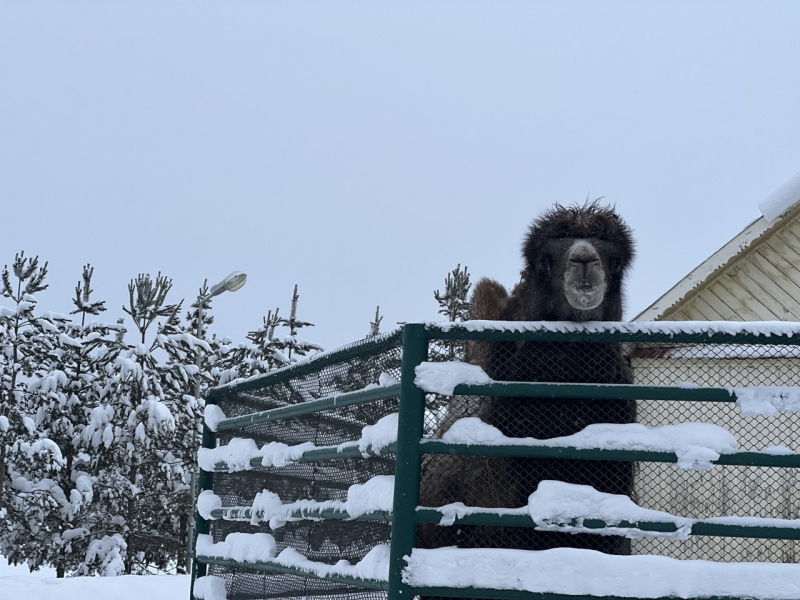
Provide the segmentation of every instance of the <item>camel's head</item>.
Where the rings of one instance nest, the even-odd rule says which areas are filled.
[[[586,205],[565,207],[557,205],[545,213],[532,224],[523,248],[526,265],[526,276],[531,287],[528,315],[530,320],[620,320],[622,316],[622,280],[634,257],[633,241],[630,229],[612,208],[601,207],[595,202]]]

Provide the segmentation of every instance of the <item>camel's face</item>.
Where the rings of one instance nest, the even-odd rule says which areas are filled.
[[[619,298],[619,293],[611,294],[612,287],[618,288],[622,267],[616,246],[608,242],[591,238],[563,238],[549,241],[541,250],[535,262],[537,297],[535,301],[539,307],[543,300],[547,306],[546,314],[548,319],[577,321],[598,320],[607,320],[619,312],[619,302],[613,302],[614,306],[607,306],[610,295]]]
[[[607,288],[607,278],[601,258],[594,246],[586,240],[576,240],[567,251],[563,277],[563,294],[570,305],[575,309],[581,311],[587,311],[597,308],[603,302]]]

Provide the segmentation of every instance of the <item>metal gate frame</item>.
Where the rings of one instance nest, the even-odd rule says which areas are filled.
[[[414,384],[416,367],[427,360],[431,341],[522,341],[638,343],[732,344],[800,346],[800,324],[766,330],[764,323],[725,323],[725,328],[711,328],[708,323],[595,323],[586,329],[557,323],[494,323],[494,327],[467,323],[444,324],[409,323],[401,328],[403,353],[400,385],[347,393],[220,421],[218,431],[341,407],[400,397],[398,442],[383,449],[379,454],[396,454],[394,501],[392,513],[372,513],[358,518],[392,520],[388,582],[331,575],[324,579],[387,592],[388,600],[411,600],[415,595],[532,600],[574,600],[576,596],[508,590],[473,588],[414,588],[401,581],[406,559],[416,545],[416,523],[438,523],[443,514],[434,509],[418,510],[422,456],[428,454],[566,458],[573,459],[677,463],[677,456],[670,452],[537,446],[470,446],[423,439],[426,392]],[[655,400],[736,403],[735,391],[727,388],[524,382],[495,382],[481,385],[463,384],[456,386],[454,395]],[[723,536],[799,540],[800,528],[773,526],[746,527],[739,525],[696,522],[692,527],[692,535]],[[742,451],[720,456],[716,464],[800,469],[800,454],[783,455]],[[312,577],[320,577],[308,571],[271,562],[241,563],[224,558],[195,555],[191,580],[206,574],[209,563]],[[459,524],[535,526],[528,516],[481,513],[460,517]],[[275,380],[275,373],[242,384],[213,389],[205,401],[210,404],[243,389],[255,389]],[[358,449],[321,448],[304,453],[300,461],[328,460],[363,456]],[[304,374],[341,359],[345,352],[333,352],[300,365]],[[675,532],[675,526],[668,523],[625,523],[646,531]],[[339,511],[303,512],[303,516],[325,519],[347,519],[351,516]],[[213,489],[213,472],[201,471],[198,492]],[[215,448],[217,435],[204,425],[202,448]],[[210,522],[196,514],[196,533],[209,534]],[[213,512],[218,519],[240,509],[222,508]],[[606,523],[586,520],[584,527],[601,529]],[[297,373],[297,369],[286,369],[286,379]],[[370,352],[368,343],[361,352]],[[256,458],[251,466],[261,466]]]

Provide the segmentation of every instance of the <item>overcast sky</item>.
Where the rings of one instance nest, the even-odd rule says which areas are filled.
[[[437,318],[433,292],[457,263],[468,265],[474,280],[487,275],[513,286],[521,269],[520,241],[531,220],[554,202],[569,204],[604,195],[630,223],[638,241],[638,258],[628,284],[628,319],[643,309],[757,217],[757,201],[800,167],[800,2],[568,2],[441,1],[435,2],[41,2],[5,0],[0,6],[0,199],[2,203],[1,265],[21,249],[50,261],[50,289],[39,297],[42,309],[66,312],[83,263],[95,265],[95,296],[108,302],[107,320],[121,316],[128,281],[141,271],[173,277],[172,301],[194,296],[205,277],[211,284],[237,269],[250,276],[243,290],[214,299],[215,330],[240,341],[275,306],[288,313],[293,284],[300,284],[300,317],[317,325],[306,337],[329,348],[362,338],[379,304],[385,331],[397,322]]]

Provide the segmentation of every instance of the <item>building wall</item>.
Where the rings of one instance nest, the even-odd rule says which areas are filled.
[[[671,464],[640,463],[635,480],[636,501],[642,506],[694,518],[722,516],[753,516],[792,519],[800,519],[800,478],[794,470],[747,467],[718,467],[705,471],[686,470]],[[680,358],[634,358],[635,383],[646,385],[673,385],[684,381],[706,386],[730,387],[764,385],[783,386],[800,384],[800,358],[779,358],[781,349],[771,353],[760,347],[743,347],[733,353],[732,347],[695,346],[682,349],[677,353]],[[707,422],[722,426],[738,439],[740,450],[761,450],[768,446],[781,445],[794,449],[800,448],[800,413],[782,413],[774,416],[743,417],[735,405],[724,403],[668,402],[639,401],[638,420],[649,426],[686,422]],[[728,561],[755,561],[796,562],[800,557],[800,543],[778,540],[743,540],[738,538],[693,537],[684,541],[650,538],[632,541],[632,549],[635,554],[656,553],[683,559],[708,559]],[[772,358],[740,358],[744,352]]]
[[[676,306],[666,311],[660,320],[767,321],[800,321],[800,218],[795,217],[757,243],[742,256],[698,288],[692,295]]]

